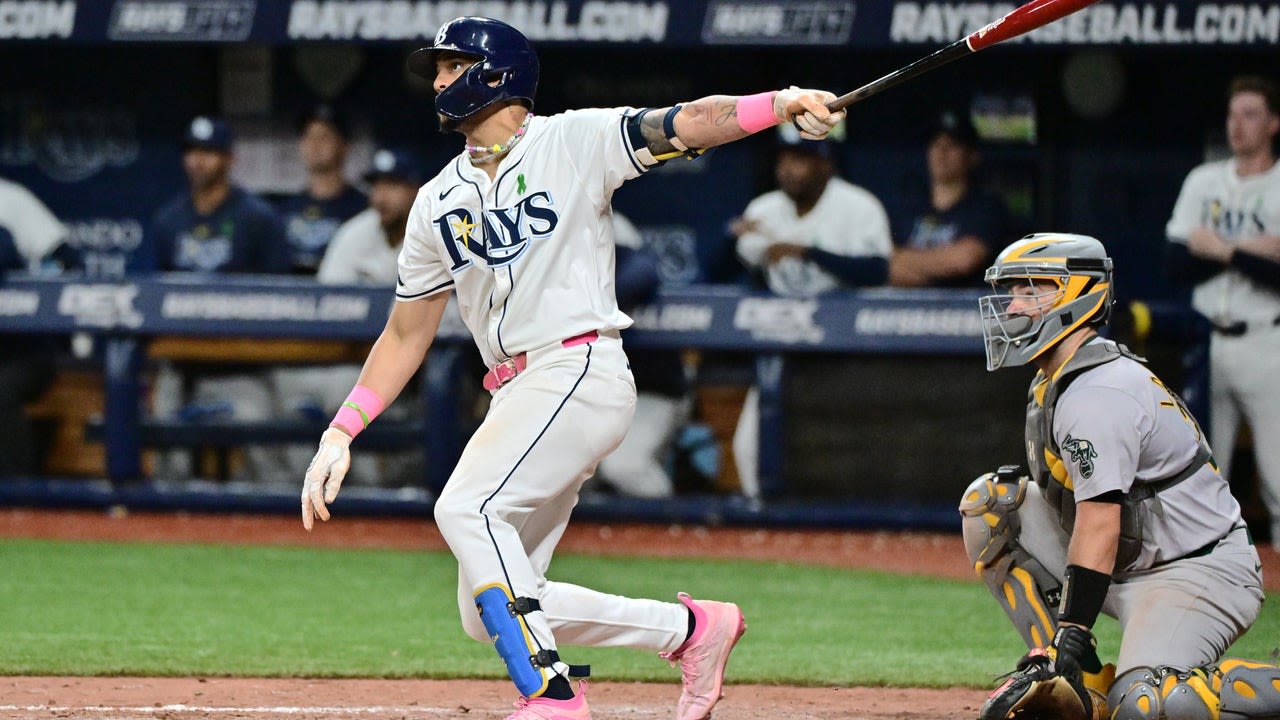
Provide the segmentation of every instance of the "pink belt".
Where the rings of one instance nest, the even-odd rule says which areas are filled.
[[[500,363],[486,373],[483,380],[483,388],[490,391],[498,389],[514,378],[527,367],[527,353],[521,353]],[[597,331],[592,330],[566,339],[562,341],[562,346],[567,348],[595,341],[599,336]]]

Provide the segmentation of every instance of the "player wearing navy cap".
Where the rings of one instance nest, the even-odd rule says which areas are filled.
[[[533,115],[539,60],[525,37],[513,27],[487,18],[464,17],[444,24],[432,45],[411,55],[409,69],[433,82],[441,127],[465,135],[466,149],[417,193],[399,260],[398,300],[356,386],[324,435],[305,481],[301,502],[304,526],[326,519],[350,461],[349,444],[420,368],[452,293],[489,371],[483,385],[493,394],[487,417],[473,436],[435,506],[436,523],[459,563],[459,605],[468,635],[495,645],[520,693],[515,720],[583,720],[591,716],[584,697],[567,681],[573,669],[560,658],[560,644],[646,648],[681,666],[684,683],[677,720],[702,720],[720,698],[727,656],[746,626],[736,605],[679,596],[679,603],[626,598],[548,579],[545,575],[583,483],[624,436],[635,409],[636,389],[618,333],[632,322],[617,306],[614,282],[615,259],[611,199],[616,187],[668,159],[693,154],[783,122],[796,122],[812,138],[822,138],[845,114],[825,109],[833,94],[794,88],[745,97],[713,96],[663,109],[587,109],[546,117]]]

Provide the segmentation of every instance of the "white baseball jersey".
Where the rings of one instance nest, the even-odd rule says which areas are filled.
[[[1280,162],[1264,173],[1243,178],[1237,175],[1235,159],[1198,165],[1186,178],[1165,231],[1171,241],[1184,243],[1192,230],[1199,226],[1208,227],[1230,244],[1261,236],[1280,235]],[[1240,321],[1270,325],[1280,312],[1280,294],[1254,281],[1234,268],[1229,268],[1197,286],[1192,297],[1194,307],[1209,319],[1223,326]]]
[[[797,215],[795,202],[779,189],[752,199],[744,212],[744,218],[755,221],[757,230],[742,234],[737,243],[737,252],[746,264],[754,267],[762,265],[765,250],[771,243],[784,242],[811,247],[846,256],[889,256],[892,248],[888,217],[880,201],[871,193],[840,178],[832,178],[814,207],[802,217]],[[765,277],[770,290],[779,295],[793,297],[810,297],[840,287],[838,279],[812,262],[789,256],[765,269]]]
[[[35,269],[42,258],[52,252],[67,235],[66,228],[35,195],[21,185],[0,178],[0,225],[9,231],[18,252],[28,263],[30,269]]]
[[[472,333],[485,363],[491,366],[507,358],[590,331],[605,332],[629,327],[631,319],[617,308],[614,286],[615,252],[610,202],[614,189],[644,171],[628,144],[625,123],[629,108],[576,110],[550,117],[535,117],[492,181],[462,153],[420,190],[410,214],[404,246],[399,257],[398,300],[408,301],[453,289],[464,321]]]
[[[317,279],[320,283],[357,285],[363,284],[392,285],[396,283],[396,272],[400,246],[390,246],[376,209],[368,208],[343,223],[332,238],[317,272]]]

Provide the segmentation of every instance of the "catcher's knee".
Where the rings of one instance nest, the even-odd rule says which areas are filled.
[[[1188,670],[1165,666],[1158,668],[1136,667],[1117,678],[1108,696],[1108,704],[1112,711],[1111,720],[1218,720],[1220,716],[1220,700],[1217,688],[1217,679],[1211,669],[1195,668]]]
[[[1213,669],[1218,689],[1220,708],[1220,717],[1224,720],[1257,720],[1280,717],[1280,666],[1256,663],[1235,659],[1221,660]]]
[[[963,537],[967,553],[977,572],[981,574],[984,568],[992,566],[1008,549],[1011,543],[1015,542],[1020,526],[1017,511],[1025,498],[1028,481],[1027,477],[1014,477],[1014,466],[1003,466],[995,472],[986,473],[974,480],[965,491],[959,506],[962,517]]]
[[[967,554],[975,570],[1005,610],[1029,648],[1042,647],[1051,640],[1056,626],[1055,612],[1060,592],[1060,583],[1018,543],[1018,536],[1021,530],[1018,511],[1027,493],[1028,477],[1018,475],[1016,466],[1002,466],[997,472],[984,474],[972,482],[966,490],[959,506],[962,517],[962,532]]]
[[[1112,713],[1111,720],[1154,720],[1162,716],[1162,706],[1158,690],[1158,680],[1155,668],[1145,667],[1135,667],[1117,677],[1108,693],[1107,703]]]

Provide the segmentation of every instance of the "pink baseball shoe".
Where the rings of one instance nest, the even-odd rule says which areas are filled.
[[[591,713],[585,698],[586,682],[580,682],[577,694],[570,700],[557,700],[540,697],[529,698],[521,697],[515,703],[516,711],[508,716],[505,720],[591,720]]]
[[[658,654],[674,667],[678,661],[682,672],[683,690],[677,706],[676,720],[704,720],[710,717],[712,708],[723,697],[722,688],[724,674],[731,651],[746,629],[745,619],[736,604],[712,601],[694,601],[686,593],[678,593],[678,599],[694,614],[694,629],[692,634],[676,651]]]

